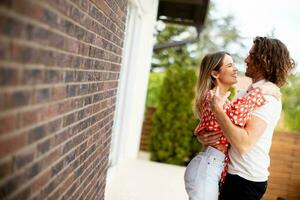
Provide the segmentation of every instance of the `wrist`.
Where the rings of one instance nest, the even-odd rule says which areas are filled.
[[[223,112],[223,108],[219,107],[221,106],[216,105],[216,107],[215,105],[213,109],[212,109],[214,113],[215,114],[219,114]]]

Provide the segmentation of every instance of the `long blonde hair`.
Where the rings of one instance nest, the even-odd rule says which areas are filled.
[[[196,95],[194,107],[194,113],[200,120],[203,108],[203,103],[205,96],[205,94],[216,86],[215,78],[211,75],[213,70],[214,71],[219,71],[223,63],[223,58],[224,60],[225,55],[230,55],[230,54],[224,51],[221,51],[209,54],[208,54],[203,58],[200,67],[197,84],[196,91]]]

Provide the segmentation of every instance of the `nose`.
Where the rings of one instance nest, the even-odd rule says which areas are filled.
[[[237,72],[238,70],[236,66],[236,64],[234,64],[233,69],[234,72]]]
[[[248,60],[249,56],[247,56],[244,61],[246,63],[248,63]]]

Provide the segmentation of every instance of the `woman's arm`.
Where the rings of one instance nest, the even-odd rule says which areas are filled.
[[[201,134],[197,135],[197,138],[198,140],[202,145],[208,147],[206,146],[211,146],[215,145],[219,143],[219,140],[221,136],[219,133],[215,132],[206,132],[204,129],[203,131],[202,129]]]

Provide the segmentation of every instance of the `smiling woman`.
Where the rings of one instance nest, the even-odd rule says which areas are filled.
[[[237,82],[237,70],[231,57],[229,53],[225,52],[218,52],[209,54],[204,57],[200,66],[200,67],[197,85],[197,91],[195,103],[195,108],[194,110],[196,115],[201,119],[201,115],[203,107],[203,101],[208,90],[214,89],[217,85],[221,87],[221,91],[223,95],[228,91],[231,86]]]
[[[228,162],[228,156],[227,152],[228,148],[228,143],[217,123],[214,119],[214,116],[210,109],[212,97],[215,95],[220,95],[224,100],[222,107],[224,104],[224,109],[229,110],[228,91],[231,86],[237,82],[237,70],[229,53],[223,51],[207,54],[201,61],[197,85],[197,95],[195,101],[195,114],[199,117],[200,121],[194,132],[197,137],[201,135],[201,131],[212,131],[220,133],[219,137],[217,142],[206,147],[203,153],[196,156],[191,160],[187,167],[184,178],[185,182],[185,187],[190,199],[205,200],[214,200],[218,199],[219,181],[223,183],[226,174]]]

